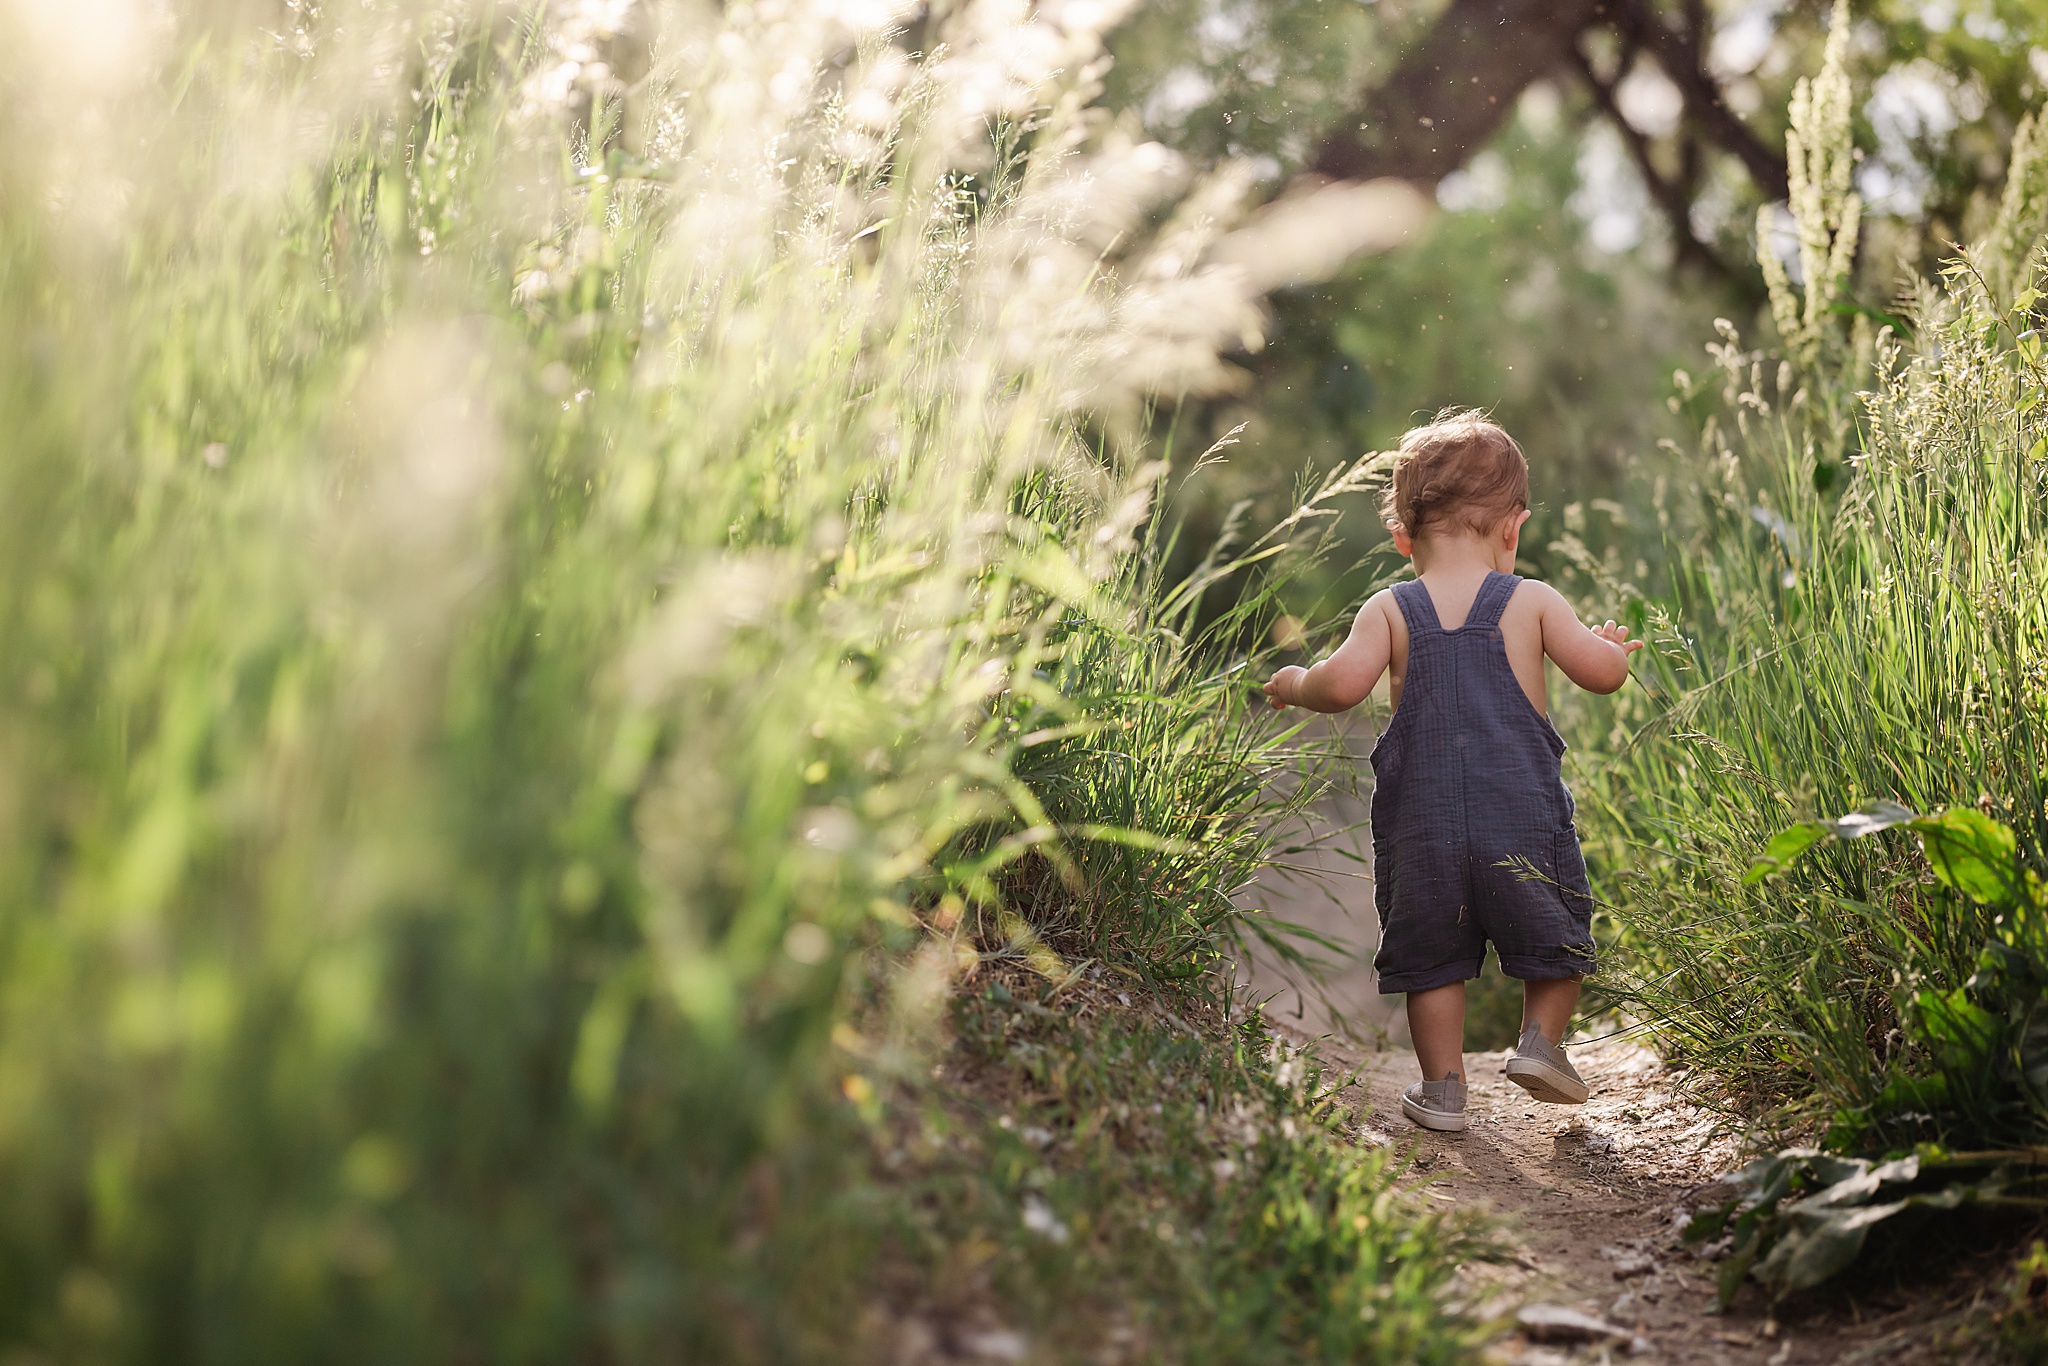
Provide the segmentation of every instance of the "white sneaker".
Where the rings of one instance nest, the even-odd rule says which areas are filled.
[[[1467,1085],[1453,1076],[1439,1081],[1422,1081],[1412,1084],[1404,1091],[1401,1104],[1404,1115],[1421,1127],[1437,1131],[1463,1131],[1466,1127],[1465,1107],[1467,1095]]]
[[[1581,1104],[1589,1097],[1590,1089],[1571,1065],[1562,1046],[1547,1039],[1534,1024],[1525,1029],[1515,1054],[1506,1064],[1505,1073],[1508,1079],[1526,1090],[1537,1100],[1561,1104]]]

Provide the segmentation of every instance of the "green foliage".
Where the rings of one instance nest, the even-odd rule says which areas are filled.
[[[1257,382],[1179,418],[1207,434],[1247,424],[1245,441],[1199,514],[1213,529],[1240,496],[1279,506],[1303,458],[1327,467],[1387,444],[1414,419],[1447,405],[1486,407],[1518,435],[1534,463],[1539,508],[1523,543],[1531,571],[1574,592],[1604,617],[1635,591],[1662,592],[1665,498],[1650,488],[1686,489],[1696,477],[1662,445],[1688,432],[1664,408],[1674,367],[1695,371],[1697,338],[1718,314],[1748,327],[1768,298],[1762,275],[1748,263],[1765,197],[1732,155],[1698,139],[1695,119],[1644,140],[1646,158],[1728,273],[1672,262],[1672,232],[1613,123],[1577,80],[1558,72],[1532,86],[1501,132],[1442,187],[1445,210],[1407,247],[1349,268],[1332,282],[1277,295],[1266,347],[1244,361]],[[1846,235],[1840,211],[1818,238],[1774,220],[1780,250],[1800,260],[1789,348],[1812,300],[1824,333],[1854,314],[1891,322],[1900,269],[1935,268],[1957,240],[1989,241],[2006,164],[2032,164],[2024,140],[2043,86],[2029,55],[2048,44],[2039,7],[2007,0],[1936,6],[1884,0],[1833,23],[1831,4],[1661,13],[1675,27],[1701,22],[1727,106],[1763,141],[1783,141],[1788,108],[1832,41],[1840,57],[1828,90],[1808,94],[1838,133],[1791,160],[1807,198],[1822,193],[1844,212],[1857,187],[1877,196]],[[1270,0],[1226,13],[1183,3],[1143,6],[1113,37],[1112,97],[1147,134],[1198,156],[1236,154],[1275,188],[1312,158],[1324,129],[1373,114],[1373,92],[1443,9],[1391,0],[1360,8],[1306,0]],[[1362,507],[1340,563],[1360,570],[1303,585],[1295,609],[1311,619],[1357,599],[1390,564],[1375,519]],[[1661,89],[1657,62],[1597,23],[1578,42],[1602,72]],[[1640,240],[1619,248],[1589,225],[1634,222]],[[2018,288],[1993,277],[2001,298]]]
[[[1094,33],[971,8],[940,27],[948,62],[915,63],[883,31],[891,13],[738,6],[284,6],[275,15],[193,2],[102,45],[53,6],[4,44],[8,138],[0,141],[0,520],[0,1349],[61,1360],[833,1359],[874,1244],[853,1155],[893,1076],[916,1072],[953,967],[977,953],[1044,953],[1043,936],[1163,979],[1200,971],[1231,927],[1218,908],[1260,854],[1251,777],[1274,757],[1223,663],[1172,631],[1138,562],[1153,477],[1131,438],[1145,395],[1214,383],[1217,351],[1256,321],[1241,272],[1204,270],[1215,213],[1089,118]],[[1097,736],[1111,726],[1177,755],[1129,785]],[[854,1071],[832,1039],[854,1009],[884,1018],[891,1043]],[[1031,856],[1076,876],[1057,906],[1017,894]]]
[[[1731,1188],[1730,1198],[1695,1215],[1685,1228],[1686,1241],[1696,1243],[1727,1233],[1731,1244],[1719,1276],[1719,1300],[1725,1309],[1752,1273],[1776,1299],[1822,1285],[1857,1261],[1873,1231],[1910,1212],[1935,1217],[1962,1209],[2048,1209],[2040,1168],[2048,1158],[2048,1149],[1953,1154],[1928,1145],[1917,1152],[1883,1162],[1833,1156],[1807,1147],[1758,1158],[1720,1183]]]
[[[1421,27],[1417,16],[1393,5],[1336,5],[1309,0],[1274,0],[1225,12],[1192,0],[1168,0],[1135,6],[1109,39],[1116,64],[1108,78],[1107,101],[1141,119],[1150,134],[1199,158],[1267,158],[1297,169],[1326,127],[1349,113],[1360,91],[1382,79],[1401,40]]]
[[[1899,1005],[1901,1043],[1885,1090],[1863,1111],[1839,1116],[1827,1137],[1834,1146],[1853,1146],[1900,1124],[1927,1120],[1972,1138],[2014,1136],[2033,1141],[2048,1131],[2048,1025],[2041,1012],[2048,995],[2048,888],[2021,863],[2012,830],[1975,810],[1962,807],[1924,818],[1892,802],[1876,802],[1840,820],[1803,822],[1780,832],[1743,880],[1749,886],[1786,872],[1833,839],[1861,839],[1895,827],[1917,835],[1926,866],[1942,885],[1986,911],[1990,928],[1972,976],[1954,990],[1919,989]],[[1880,1163],[1797,1148],[1759,1159],[1727,1180],[1735,1189],[1728,1200],[1687,1227],[1694,1242],[1729,1230],[1731,1245],[1719,1279],[1724,1308],[1751,1273],[1777,1297],[1814,1288],[1855,1263],[1873,1229],[1909,1211],[1935,1216],[1963,1208],[2048,1209],[2048,1184],[2041,1176],[2048,1148],[1952,1153],[1924,1143],[1916,1153]]]
[[[1136,605],[1136,628],[1124,631],[1079,621],[1056,632],[1057,654],[1044,671],[1054,710],[1028,708],[1004,722],[1020,738],[1008,764],[1037,805],[1039,828],[1085,833],[1088,839],[1023,859],[1004,879],[1004,901],[1044,943],[1073,957],[1104,957],[1139,969],[1149,980],[1185,983],[1205,992],[1245,934],[1257,934],[1282,955],[1300,955],[1265,915],[1247,919],[1233,899],[1264,863],[1273,830],[1328,791],[1346,757],[1331,743],[1304,741],[1300,727],[1277,727],[1261,703],[1253,660],[1231,650],[1233,642],[1263,637],[1290,585],[1329,553],[1334,507],[1357,492],[1367,477],[1365,462],[1355,462],[1300,498],[1292,514],[1246,545],[1227,530],[1184,579],[1165,579],[1175,546],[1169,536],[1153,538],[1127,563],[1118,596]],[[1247,582],[1220,610],[1207,601],[1218,584]],[[1069,713],[1086,720],[1061,726]]]
[[[1954,1111],[1972,1135],[2036,1135],[2048,1131],[2048,1019],[2039,1018],[2041,1003],[2048,998],[2048,897],[2039,878],[2021,864],[2012,830],[1977,811],[1959,808],[1925,818],[1885,801],[1839,821],[1801,823],[1779,834],[1743,880],[1751,886],[1773,872],[1784,871],[1826,839],[1863,837],[1897,825],[1918,835],[1927,866],[1943,886],[1977,906],[1990,927],[1973,973],[1964,985],[1951,991],[1918,990],[1903,1003],[1900,1028],[1912,1056],[1925,1058],[1931,1066],[1923,1076],[1908,1063],[1887,1085],[1871,1115],[1858,1117],[1840,1138],[1853,1141],[1862,1123],[1901,1111]]]
[[[1739,161],[1685,116],[1664,132],[1645,117],[1625,135],[1580,79],[1555,71],[1532,85],[1498,135],[1443,186],[1444,213],[1407,248],[1350,268],[1334,281],[1277,296],[1267,347],[1245,361],[1257,383],[1179,419],[1213,434],[1249,422],[1246,441],[1203,514],[1213,528],[1241,495],[1280,501],[1305,457],[1328,467],[1386,444],[1415,417],[1446,405],[1487,407],[1519,436],[1538,467],[1539,509],[1524,548],[1537,573],[1559,578],[1573,556],[1549,548],[1568,537],[1619,566],[1603,577],[1650,591],[1663,548],[1655,507],[1628,486],[1690,479],[1659,443],[1684,435],[1663,409],[1667,377],[1717,313],[1746,324],[1767,298],[1763,278],[1748,262],[1766,199]],[[1658,10],[1676,34],[1697,22],[1726,108],[1764,142],[1782,142],[1800,81],[1834,133],[1789,160],[1804,199],[1820,193],[1845,210],[1855,181],[1878,198],[1848,235],[1793,233],[1803,273],[1794,318],[1829,294],[1815,316],[1890,315],[1899,268],[1934,268],[1956,240],[1984,240],[2006,164],[2026,161],[2023,132],[2043,87],[2030,55],[2048,46],[2048,18],[2023,0],[1934,5],[1878,0],[1835,18],[1832,4]],[[1374,94],[1445,12],[1439,3],[1275,0],[1227,9],[1176,0],[1138,7],[1113,33],[1109,98],[1129,127],[1205,161],[1221,156],[1274,192],[1313,159],[1326,132],[1380,116]],[[1597,21],[1576,42],[1605,78],[1669,94],[1658,61]],[[1675,259],[1663,198],[1674,201],[1726,272]],[[1598,496],[1611,506],[1629,504],[1629,525],[1561,526],[1560,508]],[[1369,514],[1356,519],[1347,565],[1384,545]],[[1372,576],[1318,585],[1329,609],[1358,596]],[[1632,245],[1588,229],[1594,220],[1635,225]],[[1839,56],[1824,91],[1809,78],[1831,42]],[[1645,193],[1643,164],[1661,181],[1660,194]],[[1600,583],[1601,613],[1611,612],[1615,595]]]
[[[1637,850],[1615,911],[1633,960],[1626,993],[1670,1049],[1720,1076],[1732,1102],[1791,1124],[1826,1126],[1831,1144],[1869,1148],[1933,1139],[1969,1146],[2040,1142],[2048,1118],[2026,1076],[2039,1047],[2029,1041],[2048,966],[2036,876],[2048,865],[2048,690],[2047,466],[2033,452],[2043,437],[2032,286],[2002,299],[1987,281],[2035,278],[2041,229],[2035,161],[2022,162],[1985,251],[1964,254],[1939,286],[1920,287],[1908,338],[1877,333],[1869,318],[1820,312],[1787,358],[1745,349],[1731,326],[1713,349],[1722,380],[1705,417],[1696,505],[1673,508],[1672,594],[1634,609],[1654,647],[1637,658],[1642,683],[1605,763],[1586,765],[1583,810],[1610,848]],[[1834,165],[1847,130],[1807,103],[1801,125],[1822,165]],[[1801,240],[1838,241],[1847,219],[1810,195]],[[1881,799],[1838,822],[1802,819]],[[1804,330],[1808,311],[1789,298],[1779,311]]]
[[[1390,1149],[1360,1142],[1345,1107],[1306,1058],[1274,1044],[1257,1017],[1199,1032],[1179,1020],[1083,1010],[1071,996],[1042,1003],[997,986],[960,1000],[954,1012],[965,1063],[1018,1081],[998,1110],[927,1110],[904,1150],[920,1159],[932,1198],[899,1236],[942,1309],[976,1284],[1044,1329],[1047,1359],[1068,1359],[1097,1351],[1111,1324],[1135,1354],[1163,1361],[1449,1362],[1467,1360],[1481,1341],[1477,1325],[1445,1321],[1442,1300],[1459,1263],[1490,1252],[1470,1214],[1434,1210],[1394,1186],[1403,1166]],[[958,1248],[991,1228],[1010,1229],[971,1278],[963,1274]]]

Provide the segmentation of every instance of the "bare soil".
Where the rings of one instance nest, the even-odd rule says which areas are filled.
[[[1522,1365],[1613,1360],[1693,1366],[1754,1366],[1985,1360],[1986,1327],[2014,1252],[2010,1241],[1942,1254],[1939,1266],[1848,1272],[1844,1289],[1773,1310],[1752,1284],[1725,1315],[1717,1308],[1715,1248],[1687,1248],[1679,1234],[1694,1205],[1714,1196],[1708,1184],[1743,1160],[1739,1135],[1684,1097],[1681,1078],[1644,1047],[1617,1041],[1576,1044],[1572,1059],[1595,1093],[1582,1107],[1539,1104],[1502,1075],[1508,1053],[1468,1054],[1469,1126],[1462,1134],[1433,1133],[1412,1126],[1399,1111],[1400,1092],[1418,1074],[1406,1050],[1373,1053],[1326,1037],[1316,1047],[1326,1062],[1358,1075],[1349,1091],[1366,1139],[1414,1149],[1409,1180],[1433,1199],[1484,1204],[1500,1217],[1515,1253],[1512,1263],[1467,1266],[1465,1303],[1510,1325],[1522,1306],[1549,1305],[1577,1310],[1627,1330],[1628,1337],[1576,1343],[1542,1342],[1509,1330],[1492,1350],[1497,1361]]]

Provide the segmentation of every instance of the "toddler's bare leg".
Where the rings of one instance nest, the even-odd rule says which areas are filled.
[[[1581,978],[1525,981],[1524,1031],[1533,1023],[1552,1044],[1561,1043],[1567,1030],[1580,993]]]
[[[1406,994],[1406,1010],[1412,1039],[1424,1080],[1439,1081],[1450,1075],[1464,1081],[1463,1046],[1466,997],[1464,982],[1457,982],[1445,986]]]

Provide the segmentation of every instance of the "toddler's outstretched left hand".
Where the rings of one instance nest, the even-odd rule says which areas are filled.
[[[1630,640],[1628,627],[1619,625],[1610,619],[1603,624],[1592,628],[1594,634],[1605,641],[1622,646],[1626,653],[1631,653],[1644,647],[1644,642],[1637,640]]]
[[[1295,689],[1300,679],[1308,673],[1300,666],[1290,665],[1278,670],[1264,686],[1264,693],[1272,708],[1280,711],[1295,701]]]

